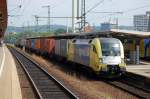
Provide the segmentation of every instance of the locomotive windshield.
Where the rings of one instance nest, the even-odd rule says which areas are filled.
[[[101,48],[102,51],[102,56],[120,56],[120,44],[119,40],[110,38],[106,38],[104,39],[100,39],[101,45],[102,50]]]

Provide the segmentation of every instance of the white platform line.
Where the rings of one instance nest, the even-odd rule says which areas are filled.
[[[0,69],[0,77],[1,77],[3,70],[5,59],[5,51],[3,46],[3,57]]]

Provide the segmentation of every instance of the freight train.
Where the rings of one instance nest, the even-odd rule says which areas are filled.
[[[122,75],[126,70],[126,65],[124,59],[124,49],[122,44],[121,41],[115,38],[102,38],[82,39],[66,39],[62,38],[60,39],[56,38],[41,37],[37,38],[30,38],[26,39],[25,45],[25,49],[34,52],[39,53],[43,55],[47,55],[51,57],[58,57],[55,59],[64,59],[69,62],[74,63],[80,64],[87,68],[91,68],[89,69],[94,72],[97,75],[101,75],[105,77],[117,77]],[[18,45],[16,46],[24,46],[22,45],[16,44]]]

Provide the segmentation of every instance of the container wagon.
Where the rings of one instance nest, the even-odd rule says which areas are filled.
[[[63,59],[67,59],[68,49],[68,41],[70,40],[66,39],[58,39],[60,40],[56,40],[55,47],[55,54],[57,57],[61,57]]]

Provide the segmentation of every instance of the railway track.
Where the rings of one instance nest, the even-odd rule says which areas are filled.
[[[128,93],[138,97],[138,98],[149,99],[150,99],[150,80],[149,80],[146,78],[142,77],[139,75],[134,74],[130,73],[126,73],[126,74],[123,78],[116,80],[112,80],[110,81],[105,79],[99,78],[101,81],[105,81],[104,82],[109,84],[115,87],[125,91],[125,92],[129,92]]]
[[[125,91],[131,94],[136,96],[141,99],[141,98],[144,99],[150,99],[150,80],[144,80],[144,78],[139,75],[134,74],[130,73],[126,73],[126,75],[125,75],[120,79],[112,81],[106,81],[107,83],[112,85]]]
[[[139,75],[129,72],[127,72],[125,76],[124,74],[124,77],[122,81],[123,82],[129,85],[131,85],[146,92],[149,92],[150,94],[150,78],[149,78]]]
[[[12,48],[9,48],[12,53],[16,58],[19,62],[25,71],[27,75],[32,83],[33,86],[35,91],[36,91],[37,95],[39,98],[40,99],[77,99],[79,98],[75,95],[68,89],[62,84],[52,76],[49,74],[36,63],[21,53],[16,50]]]

